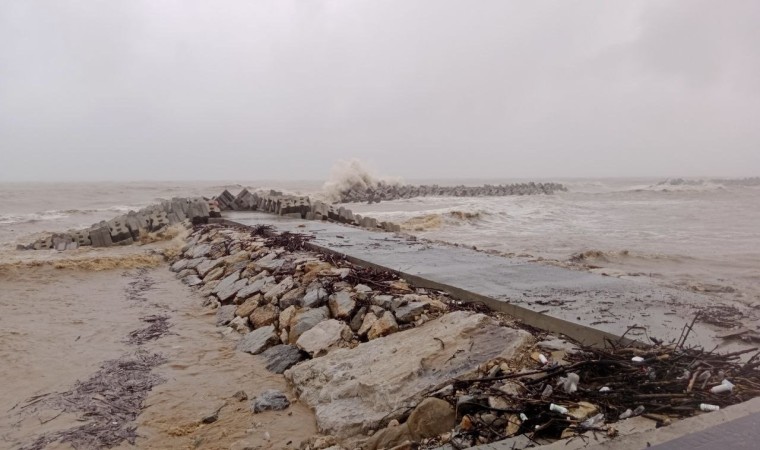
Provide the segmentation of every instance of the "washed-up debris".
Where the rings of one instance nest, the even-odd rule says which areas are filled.
[[[70,391],[46,395],[32,399],[20,409],[31,413],[38,408],[47,408],[80,415],[84,423],[79,426],[42,435],[30,445],[22,448],[26,450],[40,450],[55,442],[69,445],[75,448],[112,448],[125,441],[134,445],[137,437],[136,428],[133,422],[142,409],[142,404],[152,387],[164,381],[161,377],[153,373],[151,369],[167,361],[163,356],[142,351],[103,363],[100,370],[87,380],[79,383]]]
[[[666,426],[673,420],[715,410],[760,396],[760,353],[757,348],[720,355],[700,348],[688,348],[684,345],[693,322],[685,328],[678,344],[639,348],[609,342],[605,349],[578,345],[578,350],[565,354],[563,363],[550,362],[546,364],[534,358],[535,369],[513,370],[498,364],[485,368],[479,377],[454,380],[449,391],[442,390],[435,394],[457,408],[459,424],[452,434],[423,442],[423,448],[432,448],[446,442],[457,448],[493,442],[524,434],[531,440],[550,440],[574,436],[593,431],[615,436],[615,422],[640,415]],[[757,352],[746,361],[740,359],[753,352]]]
[[[170,317],[161,315],[151,315],[140,319],[144,322],[149,323],[148,327],[136,330],[130,332],[125,340],[126,343],[133,345],[142,345],[146,342],[155,340],[168,334],[170,334],[169,330],[171,326],[168,321]]]

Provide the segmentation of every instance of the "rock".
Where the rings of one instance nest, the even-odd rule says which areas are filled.
[[[176,276],[177,278],[182,279],[188,277],[192,275],[197,275],[196,271],[192,269],[184,269],[180,271],[179,271]]]
[[[243,303],[237,307],[235,314],[240,317],[246,317],[250,316],[253,311],[258,307],[261,299],[262,298],[260,294],[257,295],[248,299]]]
[[[328,300],[328,304],[332,317],[339,319],[346,320],[350,318],[356,306],[356,303],[349,292],[345,291],[340,291],[330,296]]]
[[[208,284],[209,282],[221,279],[224,275],[225,271],[223,267],[217,267],[213,269],[203,278],[204,283]]]
[[[295,306],[290,306],[280,312],[278,324],[279,324],[279,328],[284,329],[289,329],[290,323],[296,312]]]
[[[218,292],[222,290],[227,289],[233,285],[239,280],[239,273],[234,273],[222,279],[218,285],[214,289],[212,292],[214,294],[218,294]]]
[[[211,251],[211,245],[207,244],[201,244],[195,246],[189,250],[186,254],[189,258],[197,258],[205,256]]]
[[[366,285],[362,284],[357,284],[354,288],[354,290],[358,293],[371,293],[373,289]]]
[[[278,307],[274,305],[266,304],[257,307],[250,315],[249,319],[254,329],[260,328],[260,327],[273,324],[278,320],[280,311]]]
[[[195,275],[191,275],[184,278],[182,278],[182,282],[187,285],[191,287],[199,285],[203,283],[203,281],[197,276]]]
[[[289,276],[284,279],[278,284],[266,291],[264,295],[264,301],[271,302],[276,300],[282,295],[289,290],[294,286],[294,282],[292,277]]]
[[[344,323],[334,319],[329,319],[320,323],[303,333],[295,344],[301,349],[314,357],[320,356],[327,353],[330,347],[337,345],[340,341],[350,339],[352,335],[350,328]]]
[[[188,259],[181,259],[172,264],[170,269],[174,272],[179,272],[185,269],[186,269],[187,266],[190,260]]]
[[[379,319],[374,322],[367,333],[368,339],[371,340],[394,333],[398,330],[398,325],[393,315],[390,311],[386,311]]]
[[[279,305],[282,310],[291,306],[302,306],[303,300],[305,293],[305,288],[297,288],[289,291],[282,296],[279,301]]]
[[[272,389],[270,389],[263,392],[253,401],[252,407],[253,413],[259,413],[265,411],[273,410],[277,411],[286,409],[291,405],[285,394],[280,391]]]
[[[366,314],[366,307],[361,307],[354,315],[349,324],[350,327],[353,332],[357,332],[361,327],[363,323],[363,320]]]
[[[305,359],[305,355],[297,347],[290,345],[276,345],[263,352],[260,356],[267,360],[266,368],[271,372],[280,374],[294,365]]]
[[[233,305],[225,305],[217,308],[216,319],[216,326],[224,326],[230,323],[235,317],[235,311],[236,307]]]
[[[233,394],[233,399],[237,400],[240,402],[244,401],[248,399],[248,397],[245,391],[241,390],[240,390]]]
[[[238,343],[236,348],[241,351],[253,354],[258,354],[270,347],[277,344],[278,339],[275,333],[275,329],[273,325],[270,325],[265,327],[259,328],[245,335]]]
[[[274,277],[265,277],[253,281],[245,287],[238,291],[237,296],[238,298],[245,299],[250,297],[253,295],[261,293],[264,288],[269,284],[274,282]]]
[[[389,295],[376,295],[371,299],[371,304],[378,306],[386,310],[392,309],[393,296]]]
[[[376,428],[383,419],[420,393],[453,378],[467,375],[477,366],[496,358],[502,358],[508,361],[516,358],[518,349],[527,344],[531,336],[525,331],[503,327],[487,316],[464,311],[459,311],[444,315],[419,327],[360,344],[352,349],[335,349],[322,357],[302,362],[285,372],[285,376],[295,388],[300,400],[314,410],[320,432],[341,437],[348,437],[368,429]]]
[[[223,260],[219,259],[213,260],[206,259],[196,266],[196,270],[201,277],[205,277],[210,271],[222,265]]]
[[[395,310],[395,315],[398,320],[403,323],[408,323],[414,321],[416,316],[421,314],[424,310],[425,303],[420,302],[412,302],[400,307]]]
[[[305,309],[296,312],[290,322],[289,341],[290,344],[295,344],[302,334],[315,326],[329,317],[328,311],[326,307],[319,308]]]
[[[406,423],[407,423],[412,440],[418,441],[422,439],[434,437],[449,431],[456,425],[456,413],[453,407],[446,401],[433,397],[429,397],[422,401],[411,413]]]
[[[358,336],[362,337],[366,336],[369,331],[378,319],[374,313],[370,312],[365,315],[362,324],[358,331]]]
[[[199,288],[199,294],[206,297],[211,295],[211,291],[215,288],[219,281],[217,280],[213,280],[208,282],[204,282],[203,286]]]
[[[408,441],[412,440],[407,423],[398,426],[390,427],[380,430],[369,439],[365,445],[367,450],[391,449]]]
[[[237,292],[247,285],[248,281],[247,279],[239,279],[233,283],[222,286],[225,283],[221,282],[217,287],[217,291],[216,294],[221,302],[225,302],[233,298]],[[224,279],[227,280],[234,276],[237,276],[237,272]]]
[[[314,283],[309,286],[305,295],[302,300],[302,307],[315,308],[321,306],[327,298],[327,292],[318,283]]]
[[[229,324],[230,327],[239,333],[246,334],[251,331],[249,325],[248,318],[244,317],[240,317],[238,316],[233,319]]]

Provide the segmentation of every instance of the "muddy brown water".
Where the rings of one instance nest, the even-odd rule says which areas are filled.
[[[0,447],[16,449],[31,445],[36,439],[87,424],[88,417],[39,402],[29,405],[38,396],[71,390],[78,381],[85,381],[98,371],[103,363],[133,354],[139,349],[164,356],[167,361],[151,370],[166,381],[152,388],[143,402],[143,409],[134,422],[124,426],[136,426],[136,447],[148,449],[187,448],[297,448],[301,442],[317,432],[313,412],[296,402],[286,411],[252,414],[248,401],[239,402],[231,397],[239,390],[245,391],[251,399],[267,388],[281,389],[294,399],[282,376],[269,373],[260,358],[235,351],[233,340],[222,338],[214,324],[214,312],[201,307],[201,298],[178,281],[165,266],[150,269],[114,269],[97,272],[36,266],[0,274]],[[152,315],[169,316],[170,333],[140,345],[130,344],[126,339],[129,333],[150,325],[140,319]],[[221,407],[218,422],[200,425],[198,420]],[[66,443],[54,442],[45,448],[72,448]],[[124,440],[117,448],[136,448]]]

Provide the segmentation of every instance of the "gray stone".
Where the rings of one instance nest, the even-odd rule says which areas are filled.
[[[247,285],[248,281],[247,279],[238,279],[235,283],[220,290],[218,290],[217,295],[220,301],[224,302],[234,298],[236,293]]]
[[[333,317],[344,320],[348,320],[356,307],[356,302],[352,297],[351,293],[347,291],[340,291],[330,296],[328,300],[328,306]]]
[[[237,350],[253,354],[258,354],[272,346],[277,344],[279,340],[275,333],[275,329],[273,325],[269,325],[255,330],[245,335],[237,344]]]
[[[421,302],[412,302],[400,307],[395,310],[395,315],[399,322],[406,323],[414,321],[415,317],[423,313],[425,304]]]
[[[290,344],[295,344],[302,334],[328,318],[329,314],[326,307],[322,307],[320,308],[304,309],[297,312],[290,322],[289,341]]]
[[[281,297],[279,301],[279,305],[281,309],[285,309],[291,306],[302,306],[305,292],[305,288],[296,288],[290,290]]]
[[[315,308],[321,306],[327,298],[327,293],[324,288],[319,285],[312,285],[309,290],[307,290],[306,294],[303,299],[303,303],[302,306],[310,308]]]
[[[236,317],[235,315],[236,305],[225,305],[217,308],[216,319],[216,326],[223,326],[227,325]]]
[[[252,403],[252,409],[254,413],[259,413],[264,411],[273,410],[277,411],[286,409],[291,405],[285,394],[280,391],[272,389],[270,389],[261,393]]]
[[[327,353],[331,347],[351,338],[352,332],[346,324],[340,321],[334,319],[330,319],[321,322],[315,326],[303,333],[297,341],[296,344],[299,348],[314,357],[320,356]]]
[[[190,275],[182,279],[182,282],[187,285],[192,287],[195,286],[202,284],[204,282],[196,275]]]
[[[175,272],[179,272],[185,269],[187,266],[190,260],[188,259],[181,259],[172,264],[171,266],[171,270]]]
[[[260,356],[267,360],[266,367],[268,371],[275,373],[280,374],[299,362],[305,359],[305,355],[296,347],[292,345],[286,345],[277,345],[266,350]]]
[[[292,277],[288,276],[279,283],[265,292],[264,296],[264,300],[269,302],[277,300],[279,297],[289,290],[294,286],[294,282]]]
[[[210,271],[219,266],[223,264],[223,259],[205,259],[200,263],[196,266],[196,270],[201,277],[205,277]]]
[[[360,307],[357,311],[349,323],[350,328],[354,332],[358,332],[362,325],[367,309],[366,307]]]
[[[253,295],[261,293],[264,288],[270,284],[274,282],[274,277],[266,277],[264,278],[260,278],[252,282],[238,292],[237,295],[238,298],[245,299]]]
[[[375,305],[387,310],[392,308],[393,296],[389,295],[375,295],[372,299],[370,304]]]
[[[229,275],[222,279],[218,285],[212,290],[212,294],[217,294],[221,291],[229,288],[235,284],[239,279],[239,273],[235,272]]]
[[[206,256],[211,250],[211,244],[199,244],[190,249],[186,254],[189,258],[198,258]]]
[[[422,326],[364,343],[352,349],[335,349],[322,357],[302,362],[286,371],[285,375],[297,391],[300,400],[315,411],[319,432],[341,438],[351,436],[367,430],[377,428],[381,421],[393,412],[415,403],[414,398],[430,388],[451,379],[466,376],[480,364],[499,357],[511,362],[517,355],[517,351],[530,340],[530,335],[524,331],[502,327],[494,320],[484,315],[460,311],[445,315]]]

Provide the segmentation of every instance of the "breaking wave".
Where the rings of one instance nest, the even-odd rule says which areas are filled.
[[[570,256],[568,260],[573,263],[581,263],[620,262],[626,260],[657,261],[662,261],[679,262],[691,258],[680,255],[657,254],[639,253],[634,253],[626,249],[617,251],[604,251],[595,249],[591,249],[576,253]]]
[[[356,159],[347,160],[340,160],[332,167],[330,176],[327,181],[323,184],[321,195],[325,201],[332,202],[340,201],[344,192],[370,189],[374,189],[381,185],[398,185],[402,183],[401,178],[387,177],[380,177],[371,173],[369,169],[360,161]]]
[[[401,223],[402,229],[409,231],[426,231],[438,229],[446,225],[461,225],[465,223],[476,223],[489,213],[482,211],[469,212],[467,211],[454,210],[446,212],[429,214],[413,217]]]

